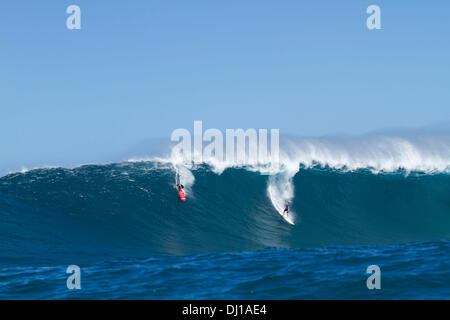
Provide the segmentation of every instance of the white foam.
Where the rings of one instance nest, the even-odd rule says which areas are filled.
[[[208,164],[215,173],[220,174],[228,168],[237,167],[243,167],[247,170],[270,175],[267,188],[269,196],[275,208],[284,206],[285,201],[293,201],[294,189],[292,179],[298,171],[301,165],[307,168],[315,166],[327,166],[333,169],[352,171],[360,169],[368,169],[374,173],[389,172],[394,172],[401,169],[408,173],[414,171],[429,173],[450,173],[450,133],[417,133],[411,134],[373,134],[355,137],[294,138],[290,137],[280,137],[280,162],[272,163],[270,157],[247,163],[238,163],[231,161],[218,160],[214,158],[203,159],[203,163]],[[198,166],[191,162],[187,162],[173,150],[168,157],[156,157],[130,158],[128,162],[154,162],[179,172],[181,180],[189,192],[195,181],[192,171]],[[21,173],[27,172],[27,168],[22,168]],[[54,166],[46,166],[50,168]]]
[[[291,202],[294,196],[294,187],[292,181],[292,179],[295,173],[284,172],[269,176],[268,188],[266,189],[273,206],[280,215],[283,215],[283,210],[285,207],[286,202]],[[288,214],[288,218],[293,225],[295,222],[295,214],[291,210]]]
[[[408,173],[412,171],[418,171],[427,173],[450,172],[450,136],[439,134],[417,134],[409,136],[404,135],[373,134],[358,137],[300,138],[280,138],[280,163],[272,163],[270,156],[257,162],[239,163],[212,158],[204,159],[202,163],[208,164],[215,173],[221,174],[226,168],[243,167],[248,170],[270,175],[267,188],[269,197],[276,209],[283,208],[285,203],[293,200],[294,193],[293,178],[301,166],[308,168],[318,166],[347,171],[352,171],[360,169],[367,169],[374,173],[389,172],[394,172],[401,169]],[[192,186],[194,179],[191,170],[197,167],[191,162],[185,162],[180,154],[173,151],[169,159],[153,158],[147,160],[170,163],[182,173],[187,185]]]

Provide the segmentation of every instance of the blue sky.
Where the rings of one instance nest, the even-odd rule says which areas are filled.
[[[147,139],[158,137],[166,138],[176,128],[192,128],[193,120],[202,120],[206,128],[279,128],[281,134],[317,136],[337,132],[355,134],[386,128],[417,127],[450,120],[450,23],[448,19],[450,1],[290,1],[80,1],[42,1],[4,0],[0,4],[0,151],[0,172],[18,169],[22,166],[65,165],[109,160]],[[381,6],[382,30],[369,31],[366,27],[366,9],[371,3]],[[80,5],[82,13],[82,30],[66,29],[66,8],[72,4]]]

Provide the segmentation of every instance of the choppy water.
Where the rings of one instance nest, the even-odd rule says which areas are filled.
[[[190,256],[155,257],[144,259],[121,259],[81,265],[81,290],[68,290],[66,284],[66,266],[36,267],[7,267],[0,270],[0,298],[5,299],[203,299],[448,299],[450,295],[450,257],[450,242],[446,241],[431,242],[375,247],[343,247],[312,249],[271,249],[233,253],[201,254]],[[377,264],[381,270],[381,290],[369,290],[366,285],[367,278],[371,275],[366,273],[367,266]]]

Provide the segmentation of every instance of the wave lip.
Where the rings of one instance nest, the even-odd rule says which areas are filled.
[[[229,168],[218,174],[207,165],[198,165],[185,170],[192,178],[186,203],[180,203],[174,186],[177,167],[157,162],[126,162],[117,164],[85,166],[73,169],[58,168],[37,170],[9,175],[0,179],[0,261],[25,261],[69,261],[75,256],[81,260],[106,256],[119,257],[145,257],[152,254],[184,255],[202,252],[221,252],[264,249],[269,247],[284,248],[317,247],[335,245],[368,245],[444,239],[450,238],[450,205],[447,198],[450,193],[450,175],[446,173],[391,172],[375,174],[369,170],[348,171],[320,167],[302,168],[292,176],[280,174],[266,175],[244,168]],[[294,227],[285,222],[275,208],[274,199],[280,201],[289,198],[296,223]],[[285,186],[276,190],[279,194],[267,195],[271,186]]]
[[[293,178],[298,172],[300,168],[312,168],[316,167],[329,168],[348,172],[366,169],[374,173],[392,173],[402,171],[406,174],[413,172],[436,173],[450,173],[450,135],[431,133],[413,134],[370,134],[358,137],[295,138],[291,137],[282,137],[279,160],[275,164],[270,156],[258,161],[243,163],[235,160],[227,161],[211,157],[203,158],[203,163],[209,165],[213,171],[219,174],[230,168],[243,168],[271,176],[267,185],[267,193],[275,210],[281,213],[286,203],[292,202],[294,198],[294,189]],[[183,161],[182,156],[175,147],[168,158],[157,160],[166,163],[171,163],[179,171],[184,168],[184,178],[190,186],[194,183],[194,177],[187,172],[197,167],[196,163]],[[298,215],[292,213],[292,220],[299,219]],[[247,151],[247,159],[255,159],[248,156],[250,147]]]

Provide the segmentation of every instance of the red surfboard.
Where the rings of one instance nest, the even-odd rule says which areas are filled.
[[[181,190],[179,192],[179,197],[183,202],[186,201],[186,197],[184,192],[185,191]]]

